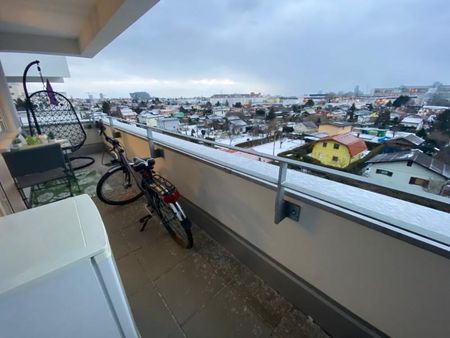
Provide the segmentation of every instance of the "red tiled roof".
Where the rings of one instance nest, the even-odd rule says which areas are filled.
[[[320,140],[321,141],[331,140],[344,145],[347,146],[352,157],[362,152],[363,151],[367,150],[367,146],[363,140],[356,137],[349,133],[345,134],[343,134],[331,136]]]

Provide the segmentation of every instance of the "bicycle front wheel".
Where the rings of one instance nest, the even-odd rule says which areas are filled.
[[[187,249],[193,248],[193,238],[191,230],[191,224],[190,220],[184,217],[180,222],[176,212],[172,209],[171,205],[170,205],[159,198],[158,197],[156,202],[157,206],[156,210],[164,226],[172,238],[181,246]]]
[[[142,197],[143,193],[139,188],[128,168],[123,166],[117,166],[117,167],[110,169],[99,181],[97,185],[96,192],[99,199],[106,204],[115,205],[122,205],[133,202]]]

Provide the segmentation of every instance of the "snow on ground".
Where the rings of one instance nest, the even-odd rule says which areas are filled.
[[[283,139],[282,141],[278,140],[275,143],[275,150],[274,147],[274,142],[272,142],[253,147],[252,149],[258,152],[271,155],[277,155],[282,152],[296,148],[304,144],[304,140],[299,140]]]
[[[395,226],[430,237],[435,238],[450,245],[450,214],[430,208],[377,193],[354,187],[293,170],[288,170],[286,185],[291,189],[328,202]],[[153,135],[157,143],[183,151],[220,165],[246,173],[260,179],[275,183],[277,182],[279,168],[275,165],[235,155],[231,153],[208,147],[170,136],[154,132]],[[115,121],[115,126],[146,138],[146,130],[136,126]]]
[[[244,135],[234,136],[231,138],[231,142],[229,137],[225,137],[217,139],[216,138],[216,142],[226,145],[231,145],[233,146],[237,144],[245,142],[249,140],[255,140],[263,138],[259,136],[257,136],[245,135],[244,133]]]

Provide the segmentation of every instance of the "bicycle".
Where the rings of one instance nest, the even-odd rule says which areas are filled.
[[[173,239],[180,245],[185,248],[189,249],[193,247],[193,238],[191,230],[191,223],[178,202],[180,195],[175,186],[166,179],[154,171],[155,160],[151,158],[146,159],[136,158],[131,163],[127,160],[124,149],[117,140],[106,135],[103,123],[99,122],[100,133],[111,146],[110,150],[115,164],[101,177],[97,185],[96,192],[99,199],[106,204],[115,205],[124,205],[135,201],[145,195],[147,203],[146,208],[149,214],[140,219],[141,226],[140,231],[144,231],[148,222],[153,216],[155,211],[163,225]]]

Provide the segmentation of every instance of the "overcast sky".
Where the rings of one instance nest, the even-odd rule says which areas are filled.
[[[108,97],[128,96],[128,92],[144,90],[155,96],[208,96],[215,93],[248,92],[253,91],[268,94],[297,95],[320,91],[351,91],[358,84],[363,91],[376,87],[415,84],[432,84],[435,80],[450,84],[450,46],[448,42],[450,31],[450,1],[444,0],[176,0],[161,0],[159,3],[92,59],[68,58],[71,77],[63,87],[70,95],[86,97],[86,92],[103,93]]]

